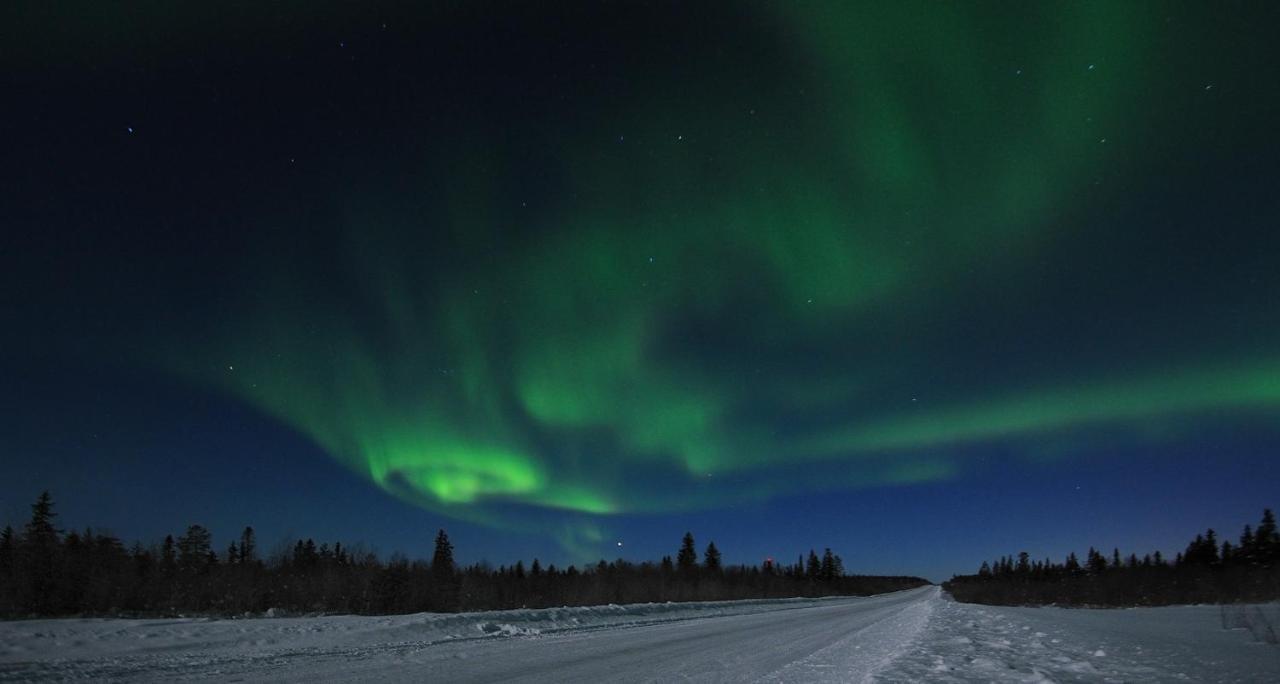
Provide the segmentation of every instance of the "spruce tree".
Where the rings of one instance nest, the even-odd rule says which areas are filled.
[[[45,490],[31,506],[32,515],[24,530],[22,542],[24,547],[31,549],[46,549],[55,548],[59,542],[59,532],[54,525],[53,519],[57,514],[53,512],[53,503],[49,492]]]
[[[432,576],[438,582],[450,582],[454,577],[456,570],[453,554],[453,547],[444,529],[440,529],[435,539],[435,544],[431,567]]]
[[[57,579],[57,557],[60,550],[59,530],[54,525],[53,503],[49,492],[45,490],[31,507],[33,515],[25,527],[19,547],[20,553],[18,571],[25,581],[19,595],[25,597],[25,610],[39,614],[49,614],[55,607],[54,603]]]
[[[1105,557],[1095,549],[1091,547],[1088,552],[1087,557],[1087,567],[1090,574],[1100,574],[1106,570],[1107,566],[1107,561]]]
[[[697,555],[694,538],[691,532],[686,532],[676,558],[676,564],[678,569],[685,575],[691,574],[696,570],[697,564]]]
[[[815,551],[811,549],[808,556],[805,575],[807,579],[812,580],[818,579],[821,573],[821,562]]]
[[[710,542],[707,547],[704,553],[704,567],[709,574],[714,576],[720,574],[722,570],[721,559],[721,555],[714,542]]]
[[[202,571],[210,565],[209,559],[211,552],[211,535],[207,529],[200,525],[196,524],[188,527],[186,534],[177,540],[178,556],[178,566],[183,572],[194,573]]]
[[[835,562],[834,555],[830,548],[825,548],[820,567],[820,578],[824,581],[832,581],[835,577]]]
[[[1255,538],[1251,526],[1246,524],[1240,538],[1237,556],[1237,560],[1244,563],[1250,563],[1254,561],[1255,557]]]
[[[239,557],[242,564],[251,564],[256,562],[256,542],[254,529],[250,526],[246,526],[241,534],[239,548]]]

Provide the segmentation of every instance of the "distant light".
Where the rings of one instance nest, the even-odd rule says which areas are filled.
[[[615,544],[619,547],[622,547],[623,545],[624,544],[620,541],[619,541]]]
[[[135,130],[131,127],[127,127],[127,131],[132,134],[134,131]]]

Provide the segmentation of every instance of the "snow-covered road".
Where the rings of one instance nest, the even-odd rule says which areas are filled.
[[[678,681],[682,680],[749,681],[765,676],[781,681],[814,681],[830,673],[832,681],[857,681],[892,659],[897,649],[925,625],[927,590],[799,609],[684,620],[619,629],[570,631],[534,639],[515,639],[499,642],[442,644],[434,648],[404,654],[399,663],[409,678],[422,681],[427,672],[434,681],[471,682],[539,682]],[[375,658],[339,664],[339,679],[382,678],[384,666]]]
[[[372,617],[349,616],[224,620],[41,620],[0,623],[0,680],[84,678],[142,680],[299,681],[564,682],[627,681],[904,682],[927,681],[1280,681],[1280,649],[1257,642],[1247,630],[1223,630],[1219,609],[1210,606],[1128,610],[1076,610],[997,608],[956,603],[942,596],[936,586],[875,597],[589,607],[463,614]]]

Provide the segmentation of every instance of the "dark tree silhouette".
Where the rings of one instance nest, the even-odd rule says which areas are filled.
[[[1274,517],[1265,510],[1259,532],[1246,525],[1237,545],[1227,540],[1220,543],[1213,529],[1197,535],[1170,566],[1159,551],[1144,555],[1141,561],[1132,553],[1124,563],[1119,549],[1113,549],[1110,561],[1095,549],[1090,547],[1086,562],[1087,571],[1082,571],[1073,551],[1062,564],[1036,562],[1027,568],[1028,553],[1020,553],[1015,567],[1006,555],[992,566],[984,561],[976,574],[955,577],[943,585],[957,600],[1008,605],[1161,605],[1187,603],[1258,602],[1280,599],[1280,559],[1268,560],[1262,549],[1274,535]]]
[[[721,555],[714,542],[710,542],[707,547],[704,553],[704,567],[707,573],[711,576],[715,576],[721,573],[722,569]]]
[[[453,547],[443,529],[438,533],[432,563],[410,560],[398,554],[385,561],[357,547],[300,538],[282,546],[283,551],[264,560],[255,556],[256,543],[250,527],[228,546],[223,559],[212,553],[213,536],[203,526],[193,525],[177,541],[171,534],[154,547],[136,543],[128,549],[115,537],[88,528],[63,535],[54,525],[53,500],[44,494],[33,508],[33,517],[22,534],[0,531],[0,617],[47,615],[113,615],[240,614],[264,611],[386,613],[471,610],[619,603],[869,594],[893,591],[926,583],[918,578],[845,576],[838,556],[831,554],[831,580],[816,582],[805,578],[803,567],[778,570],[768,561],[765,566],[725,566],[718,547],[708,543],[703,568],[699,569],[691,532],[681,548],[686,573],[668,555],[659,563],[602,560],[586,568],[545,566],[536,558],[527,576],[523,560],[495,571],[483,563],[459,568],[453,557]],[[29,550],[46,547],[46,564],[40,573]]]
[[[246,526],[241,534],[239,547],[240,561],[244,564],[252,564],[257,561],[255,532],[252,527]]]
[[[447,582],[452,580],[456,572],[452,545],[445,530],[440,529],[435,539],[434,551],[431,565],[432,577],[439,582]]]
[[[825,548],[823,556],[821,561],[819,575],[821,580],[826,581],[832,581],[836,576],[836,567],[835,556],[830,548]]]
[[[694,538],[691,532],[686,532],[683,538],[681,547],[676,558],[676,564],[678,569],[684,574],[688,575],[694,573],[697,567],[697,556]]]
[[[58,579],[59,531],[54,524],[53,502],[49,492],[45,490],[31,507],[32,515],[24,529],[19,549],[18,573],[25,581],[19,591],[20,596],[25,595],[25,608],[32,612],[42,613],[51,611],[54,607],[54,594]]]
[[[211,533],[199,524],[189,526],[186,533],[177,541],[178,555],[178,566],[181,571],[189,574],[203,572],[209,565],[209,557],[211,553]]]

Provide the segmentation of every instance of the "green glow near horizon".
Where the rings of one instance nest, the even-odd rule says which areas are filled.
[[[286,271],[248,295],[243,322],[167,363],[184,375],[226,390],[300,431],[337,459],[399,497],[463,518],[504,526],[541,525],[568,547],[599,542],[602,533],[590,516],[712,507],[809,490],[936,482],[964,472],[959,447],[1176,419],[1227,409],[1274,410],[1280,400],[1280,358],[1260,347],[1247,354],[1194,353],[1169,342],[1160,357],[1121,375],[1090,367],[1011,369],[970,386],[932,387],[940,371],[985,353],[976,346],[959,353],[937,321],[957,308],[998,319],[1036,295],[1027,271],[1055,256],[1084,228],[1058,219],[1059,213],[1087,199],[1099,170],[1136,153],[1136,132],[1152,124],[1132,86],[1160,87],[1145,72],[1142,6],[1104,2],[1061,8],[1022,31],[1024,17],[972,16],[964,6],[931,3],[921,8],[767,10],[760,15],[778,25],[796,65],[763,75],[751,90],[722,84],[714,68],[695,65],[679,76],[709,94],[696,102],[646,91],[638,106],[595,117],[582,129],[556,133],[544,170],[554,190],[527,213],[509,210],[507,154],[486,143],[423,165],[450,169],[448,187],[422,189],[438,201],[437,214],[406,219],[355,190],[346,199],[349,241],[341,251],[346,278],[336,285]],[[981,302],[976,283],[1006,280],[1010,303]],[[569,523],[526,523],[529,508],[583,514]],[[343,296],[321,303],[313,293],[348,286]],[[485,141],[487,131],[479,124],[464,139]],[[915,393],[940,396],[925,402],[907,401]]]

